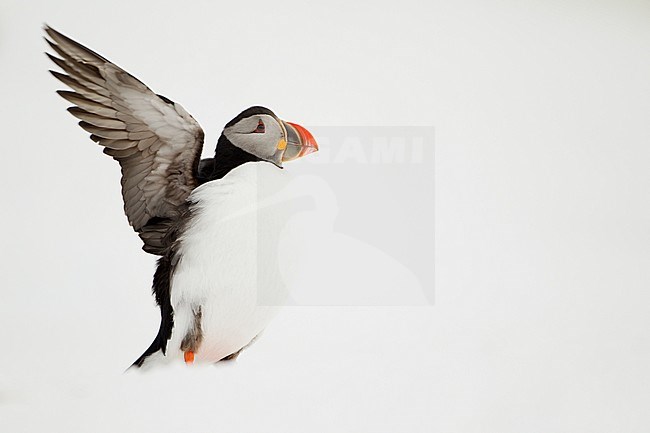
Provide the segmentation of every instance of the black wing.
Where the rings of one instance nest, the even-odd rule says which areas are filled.
[[[47,54],[65,73],[49,71],[74,91],[57,91],[61,96],[73,104],[68,110],[82,121],[78,124],[91,134],[91,139],[104,147],[104,152],[118,161],[122,169],[122,191],[125,212],[129,222],[144,243],[143,249],[152,254],[163,255],[171,240],[168,232],[183,209],[187,197],[198,184],[198,167],[204,136],[204,132],[194,118],[178,104],[153,92],[143,83],[122,69],[96,53],[49,27],[44,27],[49,39],[45,39],[59,57]]]

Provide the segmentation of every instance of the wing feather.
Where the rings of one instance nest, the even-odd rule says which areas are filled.
[[[82,108],[74,106],[67,109],[73,115],[79,119],[99,127],[111,129],[115,129],[126,130],[127,125],[123,122],[114,118],[108,117],[105,115],[98,115],[87,111]]]
[[[167,232],[184,209],[186,200],[192,190],[198,185],[197,174],[204,133],[196,121],[182,106],[153,92],[141,81],[95,52],[46,25],[47,42],[57,56],[47,53],[48,57],[64,72],[50,71],[56,78],[72,90],[58,90],[59,95],[74,105],[67,110],[80,120],[79,125],[91,134],[90,138],[104,147],[104,152],[118,161],[122,169],[122,191],[125,212],[129,222],[139,234],[144,243],[144,251],[162,256],[168,247]]]

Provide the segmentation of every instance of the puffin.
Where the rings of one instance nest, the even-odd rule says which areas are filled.
[[[270,109],[260,106],[247,108],[226,123],[218,140],[213,158],[200,159],[205,133],[195,119],[179,104],[153,91],[137,78],[94,51],[46,25],[44,38],[53,52],[46,54],[62,71],[49,70],[51,74],[70,89],[56,92],[73,105],[68,109],[94,142],[103,147],[103,152],[117,161],[121,168],[121,188],[126,218],[143,243],[143,251],[158,257],[151,290],[161,313],[160,327],[152,343],[130,367],[135,369],[176,362],[191,364],[233,360],[258,337],[275,315],[286,295],[278,262],[268,240],[282,231],[283,217],[273,212],[254,212],[269,197],[259,191],[271,192],[282,185],[283,164],[318,151],[318,146],[311,132],[298,124],[282,120]]]

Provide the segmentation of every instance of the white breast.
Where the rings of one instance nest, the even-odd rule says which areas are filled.
[[[266,162],[245,164],[233,170],[222,179],[206,183],[192,192],[189,199],[193,204],[190,224],[180,239],[179,253],[181,258],[171,280],[171,300],[174,311],[174,328],[168,346],[167,358],[182,359],[180,344],[193,321],[193,310],[201,306],[203,341],[195,357],[196,361],[215,362],[245,346],[265,328],[285,299],[286,291],[278,269],[278,244],[280,233],[286,221],[286,209],[276,198],[287,181],[287,173]]]

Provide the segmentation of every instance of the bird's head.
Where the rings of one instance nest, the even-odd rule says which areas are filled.
[[[287,162],[317,151],[318,146],[312,134],[300,125],[279,119],[272,111],[264,107],[254,106],[243,111],[225,126],[222,135],[231,145],[246,153],[251,155],[257,159],[271,162],[281,168],[283,162]],[[220,143],[216,149],[219,151]]]

